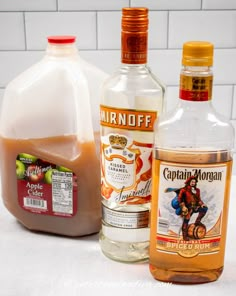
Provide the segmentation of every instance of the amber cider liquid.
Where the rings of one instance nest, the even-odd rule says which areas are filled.
[[[1,162],[2,196],[6,208],[28,229],[33,230],[53,233],[68,236],[78,236],[90,234],[98,232],[101,226],[100,184],[100,176],[99,159],[96,150],[96,145],[94,141],[88,142],[80,142],[75,135],[68,135],[37,139],[20,139],[0,138]],[[75,215],[71,217],[61,217],[32,213],[25,210],[18,204],[16,169],[16,158],[19,153],[27,153],[54,164],[66,167],[74,172],[77,176],[77,211]]]
[[[230,193],[231,174],[232,160],[229,152],[225,151],[213,152],[208,153],[206,152],[194,152],[188,153],[181,151],[180,152],[176,151],[164,150],[160,151],[156,150],[153,165],[153,183],[151,211],[151,223],[150,246],[150,271],[154,278],[161,281],[184,284],[192,284],[209,282],[217,280],[223,271],[224,263],[225,248],[228,216],[228,209]],[[226,164],[227,171],[226,174],[226,180],[224,196],[222,219],[221,239],[220,242],[219,252],[201,255],[190,258],[183,257],[175,254],[170,254],[157,250],[157,218],[158,200],[158,191],[160,176],[160,161],[171,161],[173,164],[173,158],[176,164],[181,163],[195,165],[199,168],[209,165],[217,165],[221,163]]]

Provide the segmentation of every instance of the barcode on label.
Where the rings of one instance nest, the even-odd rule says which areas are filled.
[[[36,199],[25,197],[24,200],[24,206],[27,207],[35,208],[40,209],[45,209],[46,211],[47,207],[47,202],[46,200],[42,200]]]
[[[167,219],[160,217],[159,216],[158,223],[158,232],[163,233],[167,234],[166,233],[168,232],[169,226],[169,221]]]

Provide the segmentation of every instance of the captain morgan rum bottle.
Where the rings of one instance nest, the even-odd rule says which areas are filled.
[[[148,8],[122,8],[122,50],[121,55],[122,63],[119,69],[106,81],[103,90],[100,109],[101,129],[101,189],[103,218],[100,236],[100,243],[103,253],[110,258],[118,261],[131,262],[142,261],[148,259],[149,237],[149,214],[151,195],[151,174],[154,120],[162,113],[164,88],[162,84],[156,79],[147,66]]]
[[[180,88],[178,104],[176,108],[159,119],[155,127],[155,141],[154,152],[151,220],[150,265],[150,270],[155,279],[165,281],[188,284],[215,281],[223,271],[226,237],[226,233],[232,162],[232,151],[234,139],[234,130],[230,123],[215,112],[211,104],[213,75],[211,68],[213,61],[213,45],[208,42],[186,42],[183,47],[183,57],[182,62],[183,66],[180,77]]]

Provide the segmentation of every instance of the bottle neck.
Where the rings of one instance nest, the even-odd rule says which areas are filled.
[[[48,43],[46,51],[46,56],[53,57],[68,57],[70,56],[74,57],[78,55],[78,51],[76,47],[75,43],[57,44],[52,43]]]
[[[147,64],[133,64],[123,63],[120,65],[124,68],[128,68],[132,70],[132,69],[134,70],[139,69],[148,68]]]
[[[212,96],[212,92],[213,74],[211,68],[212,67],[204,66],[203,67],[197,66],[183,66],[180,76],[180,80],[179,97],[182,100],[192,102],[207,102],[211,101]]]
[[[135,32],[129,31],[122,31],[121,38],[121,60],[122,64],[135,65],[147,64],[147,49],[148,35],[147,31],[139,31]]]

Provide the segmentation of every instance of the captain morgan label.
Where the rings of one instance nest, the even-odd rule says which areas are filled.
[[[112,128],[110,132],[101,137],[101,191],[102,199],[122,205],[135,205],[144,204],[150,202],[151,196],[152,143],[147,143],[139,142],[134,139],[133,134],[140,131],[145,132],[153,132],[154,122],[157,116],[157,111],[147,111],[112,108],[101,104],[100,111],[101,126]],[[108,224],[119,227],[126,228],[134,228],[147,227],[149,211],[139,212],[135,214],[126,213],[116,212],[103,206],[103,218]],[[125,130],[124,134],[121,130]]]
[[[226,175],[227,169],[226,164],[214,165],[204,165],[200,167],[176,164],[164,161],[160,161],[160,177],[158,193],[159,201],[157,225],[157,241],[156,248],[162,252],[168,252],[168,254],[177,254],[183,257],[192,257],[200,255],[218,252],[220,243],[221,235],[222,212],[226,182]]]

